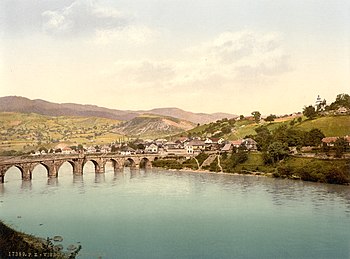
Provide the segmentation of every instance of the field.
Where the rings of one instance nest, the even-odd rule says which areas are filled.
[[[27,152],[31,150],[36,150],[40,145],[50,149],[60,143],[65,143],[70,145],[83,144],[89,145],[106,144],[116,141],[124,137],[114,132],[115,127],[121,122],[116,120],[92,117],[71,117],[67,116],[55,117],[32,114],[2,112],[0,115],[0,151],[11,150],[22,151]]]
[[[313,120],[308,120],[304,118],[302,122],[295,122],[294,126],[290,126],[290,122],[294,119],[287,119],[280,121],[268,123],[266,122],[261,122],[258,124],[255,123],[246,125],[240,125],[240,126],[236,124],[234,129],[232,133],[226,136],[230,140],[236,140],[244,137],[248,135],[252,135],[256,134],[255,129],[256,128],[265,124],[270,131],[271,131],[283,125],[297,129],[305,131],[310,131],[311,129],[318,128],[324,133],[326,137],[332,136],[337,137],[350,136],[350,116],[348,115],[346,116],[330,116],[317,118]]]
[[[350,116],[334,116],[330,117],[322,117],[312,120],[306,120],[301,123],[301,124],[296,126],[297,129],[308,131],[314,128],[318,128],[319,129],[327,136],[332,136],[339,137],[343,136],[350,135]]]

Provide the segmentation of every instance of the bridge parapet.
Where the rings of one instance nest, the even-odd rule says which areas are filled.
[[[4,182],[6,172],[13,166],[17,167],[21,172],[23,180],[32,180],[32,172],[37,165],[41,164],[47,169],[48,177],[53,178],[58,177],[58,172],[63,163],[68,162],[73,166],[73,174],[78,175],[82,175],[84,166],[88,161],[92,161],[95,167],[95,173],[104,173],[106,164],[107,162],[111,161],[114,169],[116,170],[127,165],[133,167],[138,167],[142,164],[147,167],[151,167],[151,162],[158,158],[163,156],[159,154],[146,154],[126,155],[122,155],[114,153],[99,153],[95,154],[82,154],[60,155],[48,155],[32,156],[12,157],[0,160],[0,183]]]

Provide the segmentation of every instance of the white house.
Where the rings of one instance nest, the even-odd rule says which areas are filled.
[[[157,145],[152,143],[153,144],[151,144],[145,148],[145,153],[158,153],[158,147]]]
[[[185,148],[187,152],[185,153],[190,154],[192,154],[196,152],[201,152],[199,151],[205,150],[205,145],[204,141],[198,140],[193,140],[187,143],[186,142]]]
[[[90,147],[87,147],[86,152],[89,153],[95,153],[96,152],[96,148],[92,146],[88,146]]]
[[[247,139],[243,139],[242,144],[243,145],[249,150],[254,151],[258,150],[257,149],[257,142],[254,140],[250,138],[245,138]]]

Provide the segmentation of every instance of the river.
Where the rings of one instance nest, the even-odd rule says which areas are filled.
[[[12,168],[7,172],[4,184],[0,184],[0,219],[18,230],[46,238],[58,235],[63,237],[62,245],[66,248],[71,244],[82,244],[78,258],[350,258],[350,187],[270,178],[265,177],[170,171],[161,169],[133,170],[126,168],[118,172],[113,172],[112,166],[108,164],[105,174],[95,175],[92,163],[90,161],[84,168],[84,176],[73,176],[71,167],[67,162],[62,166],[57,179],[47,179],[45,167],[39,166],[34,169],[32,181],[22,181],[18,169]]]

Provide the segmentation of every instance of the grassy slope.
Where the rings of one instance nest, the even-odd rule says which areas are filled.
[[[331,117],[322,117],[312,120],[308,120],[304,121],[299,125],[296,126],[297,129],[308,131],[314,128],[318,128],[319,129],[327,136],[333,136],[338,137],[343,136],[350,135],[350,116],[335,116]]]
[[[17,150],[28,150],[32,149],[38,145],[38,141],[49,147],[54,146],[49,144],[53,139],[63,141],[70,144],[81,143],[89,143],[100,144],[109,143],[122,137],[120,134],[113,133],[113,127],[121,122],[110,119],[91,117],[70,117],[66,116],[54,117],[35,114],[12,113],[8,112],[2,112],[0,115],[0,149],[4,150],[8,150],[12,149]],[[41,136],[37,136],[39,132]]]
[[[301,130],[305,131],[309,131],[314,128],[318,128],[327,136],[331,136],[340,137],[350,135],[350,116],[329,116],[327,117],[322,117],[312,120],[305,120],[300,123],[296,123],[294,127]],[[247,135],[253,134],[252,135],[256,134],[255,128],[261,125],[267,125],[269,130],[273,130],[280,126],[285,125],[289,125],[291,119],[285,121],[268,123],[264,122],[258,125],[254,123],[247,125],[238,127],[236,126],[236,130],[226,137],[230,140],[234,140],[242,138]]]

